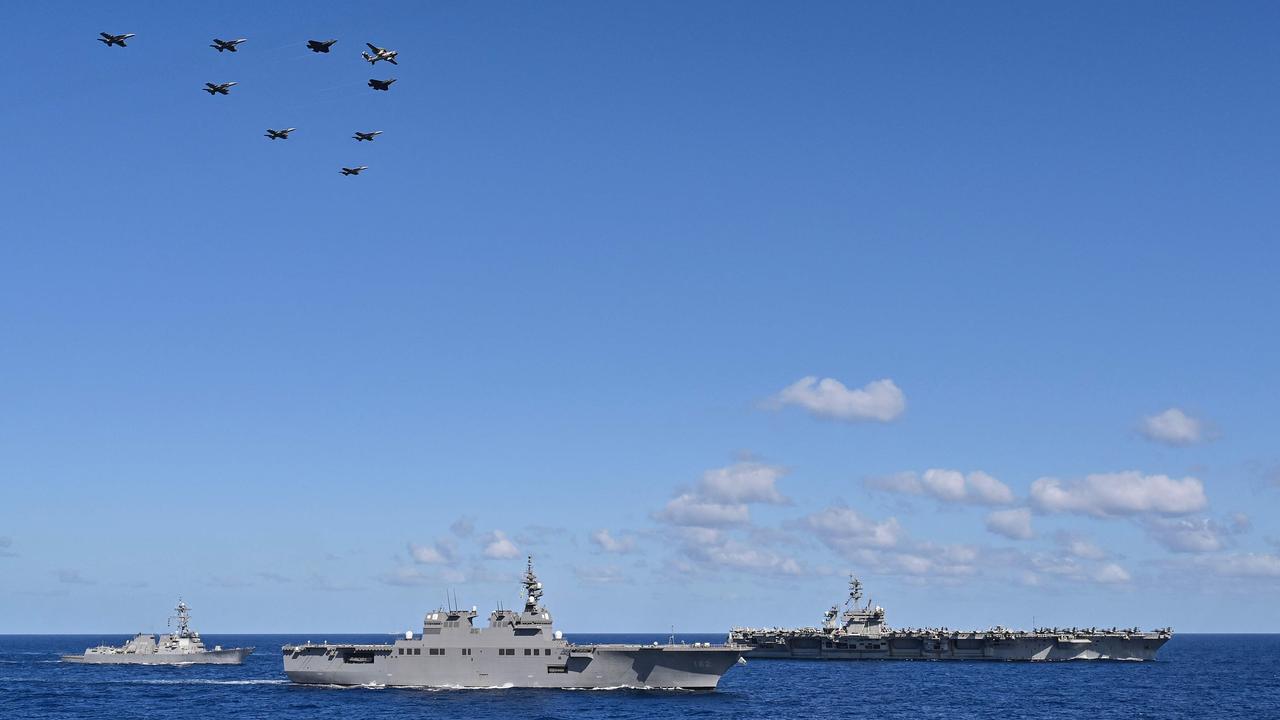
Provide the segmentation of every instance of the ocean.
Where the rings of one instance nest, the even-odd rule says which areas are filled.
[[[900,661],[822,662],[752,660],[729,671],[716,692],[634,691],[348,689],[291,685],[282,674],[279,647],[287,642],[309,640],[388,642],[389,635],[208,635],[206,644],[258,648],[242,666],[129,667],[61,664],[56,658],[104,642],[122,644],[127,636],[0,635],[0,719],[134,718],[196,720],[254,718],[372,720],[417,718],[483,720],[489,718],[529,720],[598,718],[652,720],[671,718],[941,719],[1122,718],[1219,718],[1280,719],[1280,635],[1242,635],[1178,634],[1161,650],[1158,662],[1007,663]],[[576,642],[666,642],[664,635],[587,635],[568,635]],[[686,642],[723,640],[723,634],[679,636]]]

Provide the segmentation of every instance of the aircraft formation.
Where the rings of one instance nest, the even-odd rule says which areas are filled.
[[[372,66],[381,61],[396,65],[398,51],[380,47],[366,42],[369,52],[361,52],[362,58]],[[109,47],[115,46],[127,47],[127,41],[135,36],[134,32],[116,35],[101,31],[98,41]],[[247,42],[247,38],[225,40],[214,37],[209,47],[220,52],[237,52],[240,45]],[[239,84],[233,81],[219,83],[207,82],[202,89],[211,96],[229,95],[231,88]],[[306,47],[314,53],[328,54],[337,39],[307,40]],[[290,127],[281,129],[267,128],[264,136],[271,140],[288,140],[291,133],[298,129]],[[392,84],[396,82],[395,78],[380,79],[370,78],[367,86],[376,91],[389,91]],[[358,142],[371,142],[383,132],[377,130],[368,132],[356,131],[352,138]],[[369,167],[363,165],[354,167],[341,167],[340,172],[343,176],[356,176]]]

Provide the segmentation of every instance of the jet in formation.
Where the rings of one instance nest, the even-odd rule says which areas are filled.
[[[396,81],[393,77],[389,79],[385,80],[370,79],[368,82],[368,86],[375,90],[388,91],[392,83]]]
[[[248,41],[245,38],[229,40],[223,40],[214,38],[213,43],[209,46],[221,52],[226,51],[236,52],[239,44]]]
[[[396,58],[398,51],[390,50],[384,48],[380,48],[370,43],[365,43],[373,53],[372,55],[362,51],[361,56],[372,65],[379,61],[386,61],[394,65],[398,65]]]
[[[239,84],[235,82],[227,82],[218,84],[210,83],[205,83],[206,87],[202,89],[209,93],[211,96],[217,94],[228,95],[231,87]]]
[[[123,47],[127,47],[126,40],[135,36],[133,33],[129,33],[117,35],[113,35],[105,32],[100,32],[101,37],[97,39],[107,46],[117,45]]]
[[[360,166],[352,168],[343,167],[340,172],[345,176],[358,175],[362,171],[367,169],[367,166]]]
[[[296,128],[287,128],[279,130],[276,130],[268,128],[265,136],[272,140],[279,139],[288,139],[290,133],[296,130]]]
[[[376,136],[380,135],[383,131],[362,132],[356,131],[353,137],[357,142],[362,141],[373,141]]]
[[[306,43],[309,49],[316,53],[329,53],[331,46],[336,43],[336,39],[325,40],[327,41],[311,40]]]

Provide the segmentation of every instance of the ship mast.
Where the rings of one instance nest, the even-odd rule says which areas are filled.
[[[189,606],[180,598],[178,603],[175,609],[176,615],[170,619],[170,622],[177,619],[177,630],[180,637],[188,636],[192,633],[189,628]]]
[[[527,556],[527,566],[523,581],[524,592],[525,596],[525,611],[529,613],[536,613],[538,610],[538,604],[543,594],[542,585],[538,580],[532,568],[532,556]]]
[[[850,591],[848,600],[846,601],[846,605],[851,605],[857,607],[862,596],[862,585],[860,581],[851,574],[849,582],[849,587]]]

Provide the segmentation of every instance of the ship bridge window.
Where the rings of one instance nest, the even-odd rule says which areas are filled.
[[[524,651],[524,655],[528,656],[532,654],[532,650],[529,648],[525,648]]]

